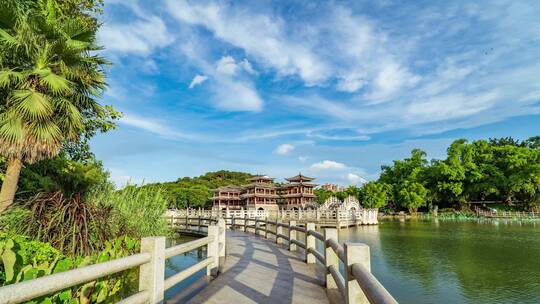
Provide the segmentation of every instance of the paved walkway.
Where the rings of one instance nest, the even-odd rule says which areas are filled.
[[[321,274],[316,271],[316,266],[306,264],[298,254],[289,251],[263,238],[244,232],[227,230],[227,254],[225,264],[220,275],[206,286],[192,299],[187,303],[222,303],[226,304],[255,303],[307,303],[312,304],[329,303],[323,284]]]

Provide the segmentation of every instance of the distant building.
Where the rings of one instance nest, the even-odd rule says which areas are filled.
[[[290,178],[285,178],[289,183],[283,185],[280,190],[281,195],[284,199],[284,204],[285,209],[305,209],[314,205],[316,196],[314,194],[313,190],[316,184],[310,183],[315,179],[313,178],[307,177],[301,174]]]
[[[255,176],[249,179],[250,183],[246,185],[238,186],[225,186],[214,190],[213,203],[213,208],[218,209],[240,209],[263,210],[292,209],[305,209],[315,206],[315,197],[313,190],[316,184],[310,183],[315,179],[300,174],[290,178],[285,179],[289,182],[282,185],[277,185],[272,178],[262,175]]]
[[[336,192],[340,192],[344,190],[344,188],[343,187],[336,184],[329,183],[325,183],[325,184],[321,186],[321,189],[327,190],[335,193]]]

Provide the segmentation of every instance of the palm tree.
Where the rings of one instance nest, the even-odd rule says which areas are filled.
[[[95,35],[97,27],[80,19],[62,15],[55,1],[38,1],[32,9],[22,10],[13,7],[0,5],[1,16],[0,29],[0,98],[0,152],[7,160],[7,170],[0,194],[0,214],[13,203],[20,172],[24,163],[30,163],[52,157],[58,153],[63,142],[74,142],[78,141],[88,121],[93,117],[101,115],[106,109],[96,101],[105,87],[103,66],[108,63],[95,52],[101,49],[96,45]]]

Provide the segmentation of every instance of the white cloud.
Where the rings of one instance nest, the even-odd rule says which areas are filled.
[[[196,75],[191,82],[189,86],[189,89],[191,89],[198,85],[202,84],[204,82],[208,79],[208,77],[204,75]]]
[[[173,36],[169,33],[163,20],[156,16],[148,16],[130,23],[121,24],[117,23],[105,23],[98,32],[98,39],[101,44],[106,45],[106,50],[122,53],[132,53],[142,55],[148,55],[156,48],[160,48],[170,45],[173,41]]]
[[[318,57],[310,48],[307,41],[296,41],[287,37],[285,25],[279,18],[275,18],[269,15],[253,13],[247,10],[234,10],[225,4],[217,3],[207,3],[170,0],[167,4],[172,15],[179,20],[188,24],[202,26],[213,32],[217,38],[245,50],[248,55],[256,58],[265,66],[276,69],[280,75],[299,75],[307,84],[316,84],[328,78],[328,69],[325,62]]]
[[[245,58],[238,64],[246,71],[246,72],[253,75],[257,73],[253,68],[250,62]]]
[[[405,86],[409,87],[417,84],[420,79],[420,77],[410,73],[404,68],[394,62],[390,62],[383,65],[374,80],[373,91],[368,98],[376,102],[380,102],[385,101],[392,97],[399,92],[401,88]]]
[[[230,56],[223,56],[221,59],[216,62],[216,71],[219,73],[228,75],[232,75],[236,74],[238,67],[236,63],[234,58]]]
[[[323,161],[316,163],[315,163],[311,165],[311,169],[315,171],[334,170],[342,170],[348,167],[345,164],[334,161],[328,160],[323,160]]]
[[[298,159],[300,162],[304,162],[309,158],[306,156],[299,156]]]
[[[193,139],[197,136],[192,136],[188,134],[183,133],[173,129],[165,125],[161,122],[157,120],[149,118],[131,114],[127,114],[123,113],[125,114],[120,118],[119,123],[121,124],[130,126],[153,133],[165,138],[174,140],[179,139]]]
[[[293,151],[295,148],[296,147],[290,144],[281,144],[276,148],[275,153],[279,155],[286,155]]]
[[[230,111],[248,111],[257,112],[262,110],[263,106],[263,101],[251,83],[240,81],[235,81],[224,78],[218,78],[217,86],[214,88],[215,94],[213,98],[216,105],[219,108]]]
[[[243,70],[249,74],[254,75],[257,73],[253,68],[250,62],[245,58],[242,61],[238,62],[231,56],[224,56],[216,62],[216,72],[222,74],[231,76],[236,75],[239,69]]]
[[[411,115],[410,119],[421,119],[423,122],[434,121],[463,117],[472,115],[485,110],[491,107],[499,96],[498,92],[495,90],[474,96],[466,96],[462,94],[454,94],[434,97],[426,100],[414,103],[409,106],[408,111]]]
[[[363,184],[367,182],[367,180],[360,176],[354,173],[348,173],[346,177],[347,181],[351,184],[357,185],[358,184]]]

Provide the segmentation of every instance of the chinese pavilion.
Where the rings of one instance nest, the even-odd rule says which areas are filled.
[[[284,199],[284,207],[287,209],[304,209],[309,207],[313,207],[315,203],[315,195],[313,190],[316,184],[311,183],[315,178],[308,177],[301,174],[297,174],[299,175],[289,178],[285,178],[289,183],[283,185],[281,191],[281,195]]]
[[[311,183],[314,179],[300,174],[290,178],[285,179],[289,182],[279,186],[275,183],[273,178],[263,175],[258,175],[249,179],[249,184],[241,186],[225,186],[214,190],[213,203],[213,208],[219,209],[223,209],[227,208],[232,209],[276,210],[279,208],[288,209],[304,209],[314,206],[315,202],[315,196],[312,189],[317,185]]]

